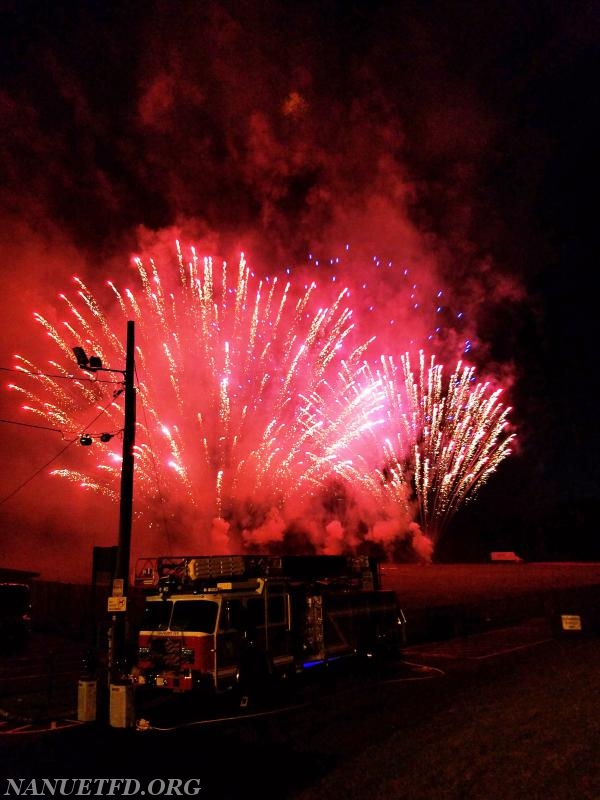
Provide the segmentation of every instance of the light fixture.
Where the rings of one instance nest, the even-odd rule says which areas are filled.
[[[113,438],[113,434],[107,433],[102,433],[99,438],[101,442],[105,443],[109,441]]]
[[[80,444],[83,446],[89,446],[93,443],[92,437],[88,434],[82,434],[80,438]]]
[[[74,346],[72,350],[76,358],[79,367],[89,372],[103,371],[102,361],[100,357],[92,355],[89,358],[81,346]],[[106,370],[110,372],[114,370]]]
[[[89,360],[83,348],[78,346],[72,348],[74,354],[76,358],[78,365],[82,368],[87,368],[89,364]]]

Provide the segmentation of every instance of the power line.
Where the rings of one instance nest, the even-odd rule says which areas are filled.
[[[22,369],[4,367],[0,366],[0,371],[15,373],[23,377],[23,375],[36,378],[43,377],[47,378],[68,380],[75,381],[80,381],[82,380],[81,376],[39,372],[34,372]],[[86,379],[91,383],[121,384],[123,381],[111,380],[106,380],[95,377],[90,377]]]
[[[65,452],[76,440],[72,440],[49,461],[42,466],[28,478],[2,499],[0,499],[0,506],[10,499],[29,483]]]
[[[2,505],[16,494],[33,480],[51,464],[57,459],[73,444],[79,440],[79,436],[77,438],[69,441],[66,446],[62,449],[46,463],[42,466],[6,496],[0,499],[0,505]],[[107,408],[113,403],[112,399],[86,426],[83,430],[86,431],[92,425],[105,413]],[[21,423],[15,422],[14,424],[54,431],[63,432],[58,429],[50,428],[45,428],[42,426],[37,426],[33,425],[29,426],[25,423]]]
[[[10,420],[0,419],[0,423],[10,424],[20,426],[27,427],[55,432],[61,433],[64,436],[62,429],[53,428],[49,427],[16,421]]]

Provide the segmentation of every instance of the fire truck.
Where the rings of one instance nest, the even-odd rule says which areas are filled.
[[[378,561],[370,557],[243,555],[233,556],[195,556],[138,558],[133,583],[145,592],[145,606],[137,635],[137,657],[130,677],[135,688],[177,693],[207,691],[214,695],[232,691],[244,698],[260,688],[273,686],[278,680],[292,679],[314,667],[342,659],[386,656],[397,652],[405,642],[406,621],[395,592],[381,589]]]

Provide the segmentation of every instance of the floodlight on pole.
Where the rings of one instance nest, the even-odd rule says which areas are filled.
[[[78,346],[72,348],[74,354],[78,363],[79,367],[83,369],[87,369],[89,365],[89,359],[86,354],[83,348]]]
[[[93,355],[88,357],[84,349],[80,346],[75,346],[72,349],[78,364],[80,368],[89,372],[96,372],[100,371],[107,372],[117,372],[126,375],[127,367],[124,370],[120,369],[104,368],[102,360],[99,356]],[[127,324],[133,324],[132,322]]]

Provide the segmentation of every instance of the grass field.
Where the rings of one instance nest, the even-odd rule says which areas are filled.
[[[587,587],[600,586],[600,562],[587,563],[555,562],[531,563],[519,562],[514,563],[462,564],[384,564],[381,569],[383,588],[396,590],[405,609],[424,608],[442,605],[472,603],[522,595]]]

